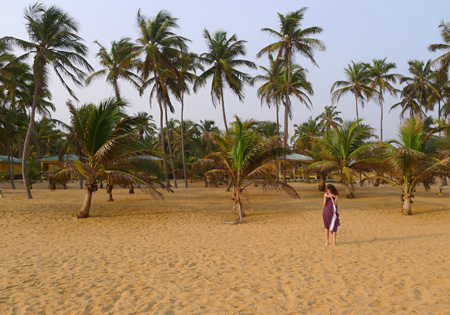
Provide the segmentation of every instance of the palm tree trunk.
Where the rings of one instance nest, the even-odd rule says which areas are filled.
[[[77,145],[78,160],[81,161],[81,148]],[[83,177],[80,173],[80,189],[83,189]]]
[[[228,134],[227,120],[226,119],[225,108],[223,92],[223,88],[221,88],[221,95],[222,111],[224,121],[225,129],[226,134]]]
[[[288,121],[291,102],[290,101],[290,94],[291,72],[291,55],[289,50],[287,53],[286,63],[287,62],[288,73],[285,98],[286,98],[285,103],[285,107],[284,128],[284,135],[283,146],[284,150],[283,159],[286,160],[287,143],[288,135],[288,125],[289,119]],[[283,163],[282,169],[283,175],[283,182],[287,184],[286,172],[286,168]]]
[[[182,91],[181,98],[181,137],[182,153],[182,157],[183,169],[185,184],[185,188],[188,188],[188,184],[187,171],[185,159],[185,153],[184,134],[184,119],[183,115],[184,111],[184,94]]]
[[[10,141],[9,143],[9,140],[6,144],[7,150],[7,156],[8,172],[11,183],[12,189],[16,189],[14,181],[14,164],[13,157],[11,157]]]
[[[33,97],[33,101],[30,113],[29,124],[24,143],[22,158],[22,175],[28,199],[33,199],[31,192],[27,175],[27,166],[28,148],[30,141],[32,132],[34,128],[34,124],[35,114],[40,87],[40,81],[36,79],[36,84],[34,93]],[[41,73],[35,69],[34,73]]]
[[[411,194],[409,193],[405,193],[404,195],[404,199],[402,209],[403,214],[408,215],[412,214],[411,213],[411,203],[412,205]]]
[[[89,215],[90,208],[91,206],[93,191],[89,189],[87,189],[85,197],[85,199],[81,208],[76,215],[77,218],[87,218]]]
[[[380,107],[381,111],[380,128],[380,141],[383,141],[383,105],[382,90],[380,86],[380,89]]]
[[[355,98],[356,108],[356,112],[357,120],[359,120],[358,105],[358,97],[356,93],[355,94]]]
[[[163,155],[163,164],[164,172],[166,180],[166,186],[171,188],[168,170],[167,160],[165,156],[166,150],[165,150],[164,129],[164,122],[163,124],[164,119],[163,117],[164,113],[161,101],[161,97],[159,91],[159,89],[157,85],[156,87],[156,91],[158,104],[160,109],[160,131],[161,147],[161,151]],[[158,85],[157,80],[159,80],[157,73],[155,68],[153,71],[154,72],[155,84]]]
[[[165,147],[164,122],[162,105],[159,102],[160,112],[160,131],[161,147],[161,151],[163,155],[163,167],[166,180],[166,186],[171,187],[170,182],[168,170],[167,160],[165,154]]]
[[[170,159],[172,174],[173,174],[174,186],[176,188],[178,188],[177,185],[176,175],[174,165],[172,148],[171,141],[171,136],[170,127],[168,123],[167,104],[165,100],[164,99],[165,118],[166,127],[167,131],[168,139],[169,159]]]
[[[112,84],[113,82],[113,85],[115,93],[116,100],[119,100],[117,101],[121,100],[119,91],[118,86],[117,80],[118,79],[114,78]]]
[[[280,133],[279,126],[280,128],[279,121],[279,104],[277,99],[276,104],[276,122],[277,134],[277,138],[281,140],[280,137]],[[278,164],[277,162],[277,169],[276,180],[279,180],[280,166],[279,162]]]
[[[112,191],[114,187],[114,185],[109,183],[107,184],[107,188],[108,200],[106,201],[110,202],[114,201],[112,193]]]

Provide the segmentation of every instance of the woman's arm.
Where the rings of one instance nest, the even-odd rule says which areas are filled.
[[[338,196],[333,195],[331,199],[334,206],[337,206],[338,200]]]

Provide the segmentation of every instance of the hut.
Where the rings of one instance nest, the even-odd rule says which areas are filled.
[[[22,162],[21,159],[13,157],[12,156],[12,161],[13,173],[15,176],[19,176],[22,174],[21,170],[21,166]],[[0,155],[0,172],[8,172],[8,157],[3,155]]]

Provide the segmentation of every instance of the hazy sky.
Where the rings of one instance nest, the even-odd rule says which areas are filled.
[[[266,57],[256,58],[257,52],[268,44],[274,42],[274,38],[260,29],[266,27],[278,30],[279,24],[277,13],[285,14],[303,7],[308,7],[302,27],[318,26],[323,28],[323,32],[316,37],[326,44],[326,52],[316,52],[317,69],[309,60],[299,56],[295,61],[309,70],[308,79],[312,82],[315,94],[311,97],[314,108],[310,111],[297,101],[293,102],[293,119],[290,131],[291,137],[294,124],[301,124],[311,116],[315,117],[321,113],[324,107],[331,104],[330,89],[333,82],[345,79],[343,72],[351,60],[369,62],[373,59],[388,57],[387,61],[397,63],[397,73],[407,75],[407,61],[415,59],[423,60],[434,59],[439,54],[428,52],[428,45],[442,42],[438,26],[442,20],[450,22],[450,1],[446,0],[377,0],[371,1],[351,0],[269,1],[194,1],[143,1],[131,0],[125,1],[107,0],[60,0],[58,1],[41,1],[48,6],[56,4],[79,22],[79,34],[90,48],[88,60],[96,70],[100,69],[95,57],[98,47],[93,41],[97,40],[108,48],[111,41],[124,37],[137,38],[136,14],[139,8],[142,15],[153,17],[162,9],[169,11],[178,21],[180,28],[177,33],[192,40],[190,50],[201,54],[207,48],[202,35],[205,28],[211,31],[224,30],[246,41],[247,54],[245,58],[253,61],[260,65],[267,65]],[[261,106],[256,94],[256,87],[245,87],[245,100],[242,104],[234,95],[227,93],[225,99],[228,121],[232,121],[234,113],[241,117],[275,121],[275,109]],[[32,2],[20,0],[3,1],[0,13],[0,37],[11,36],[28,40],[22,11]],[[198,93],[187,97],[185,116],[193,120],[213,119],[219,127],[224,128],[220,108],[214,108],[211,102],[209,85]],[[156,102],[151,109],[148,102],[149,90],[141,99],[135,89],[121,81],[122,95],[132,104],[128,110],[130,114],[145,111],[151,114],[159,122],[159,111]],[[96,102],[114,95],[113,88],[100,79],[84,89],[75,89],[81,103]],[[70,96],[55,77],[50,88],[53,94],[53,102],[57,109],[53,117],[68,122],[69,116],[65,102]],[[385,105],[384,139],[395,138],[400,119],[398,110],[387,113],[390,107],[400,100],[387,97]],[[368,103],[359,113],[364,122],[379,130],[380,110],[376,103]],[[356,115],[353,95],[341,99],[337,105],[344,119],[353,119]],[[174,117],[179,119],[179,104]],[[247,71],[254,76],[260,71]]]

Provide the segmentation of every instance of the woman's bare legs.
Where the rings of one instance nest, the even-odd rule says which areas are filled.
[[[333,233],[333,245],[336,246],[336,238],[337,232],[333,232],[332,235]]]
[[[325,229],[325,238],[326,240],[325,245],[326,247],[329,243],[329,230],[327,229]]]

